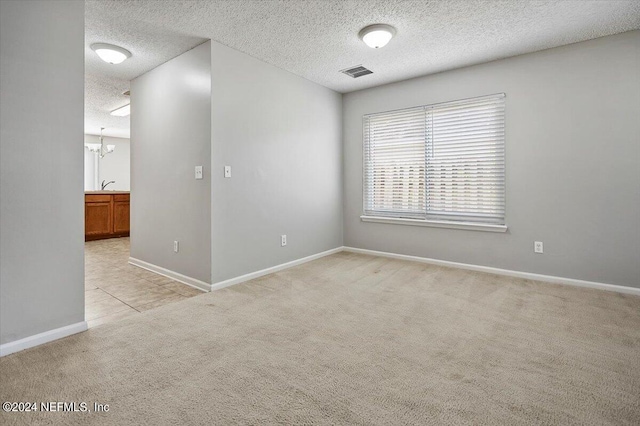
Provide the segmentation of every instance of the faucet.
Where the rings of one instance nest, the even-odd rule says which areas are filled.
[[[105,181],[107,180],[103,180],[101,184],[101,190],[105,190],[105,189],[109,184],[114,183],[115,183],[115,181],[111,181],[105,184]]]

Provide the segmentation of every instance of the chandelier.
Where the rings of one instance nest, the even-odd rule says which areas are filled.
[[[104,145],[103,137],[102,133],[103,133],[104,128],[101,128],[100,133],[100,144],[85,144],[86,147],[92,152],[99,154],[100,158],[104,158],[108,154],[113,152],[116,146],[112,144]]]

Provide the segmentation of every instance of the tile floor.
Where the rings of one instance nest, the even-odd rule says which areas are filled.
[[[159,306],[202,294],[202,291],[165,277],[128,264],[130,249],[129,238],[116,238],[104,240],[85,242],[85,318],[90,328],[106,323],[119,320]]]

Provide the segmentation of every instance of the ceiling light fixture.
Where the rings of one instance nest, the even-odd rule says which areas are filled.
[[[369,47],[373,48],[377,48],[384,47],[391,39],[396,33],[395,28],[389,25],[383,24],[376,24],[365,27],[359,33],[359,38],[363,40]]]
[[[90,151],[99,155],[99,158],[104,158],[108,154],[113,152],[116,146],[112,144],[104,145],[103,135],[102,135],[104,128],[101,127],[99,141],[101,142],[98,144],[85,144],[85,146]]]
[[[113,45],[105,43],[95,43],[90,46],[92,50],[94,50],[102,60],[108,63],[113,64],[118,64],[129,58],[132,54],[127,50],[118,46]]]
[[[116,109],[112,111],[111,112],[110,114],[114,116],[118,116],[122,117],[130,115],[130,104],[128,104],[124,106]]]

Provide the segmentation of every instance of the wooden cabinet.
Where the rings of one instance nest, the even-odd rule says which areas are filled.
[[[108,238],[128,236],[130,231],[130,194],[122,192],[98,191],[85,193],[85,241]]]
[[[119,195],[114,196],[113,213],[113,227],[114,233],[120,233],[125,232],[128,234],[130,230],[130,199],[128,194],[126,195]]]

